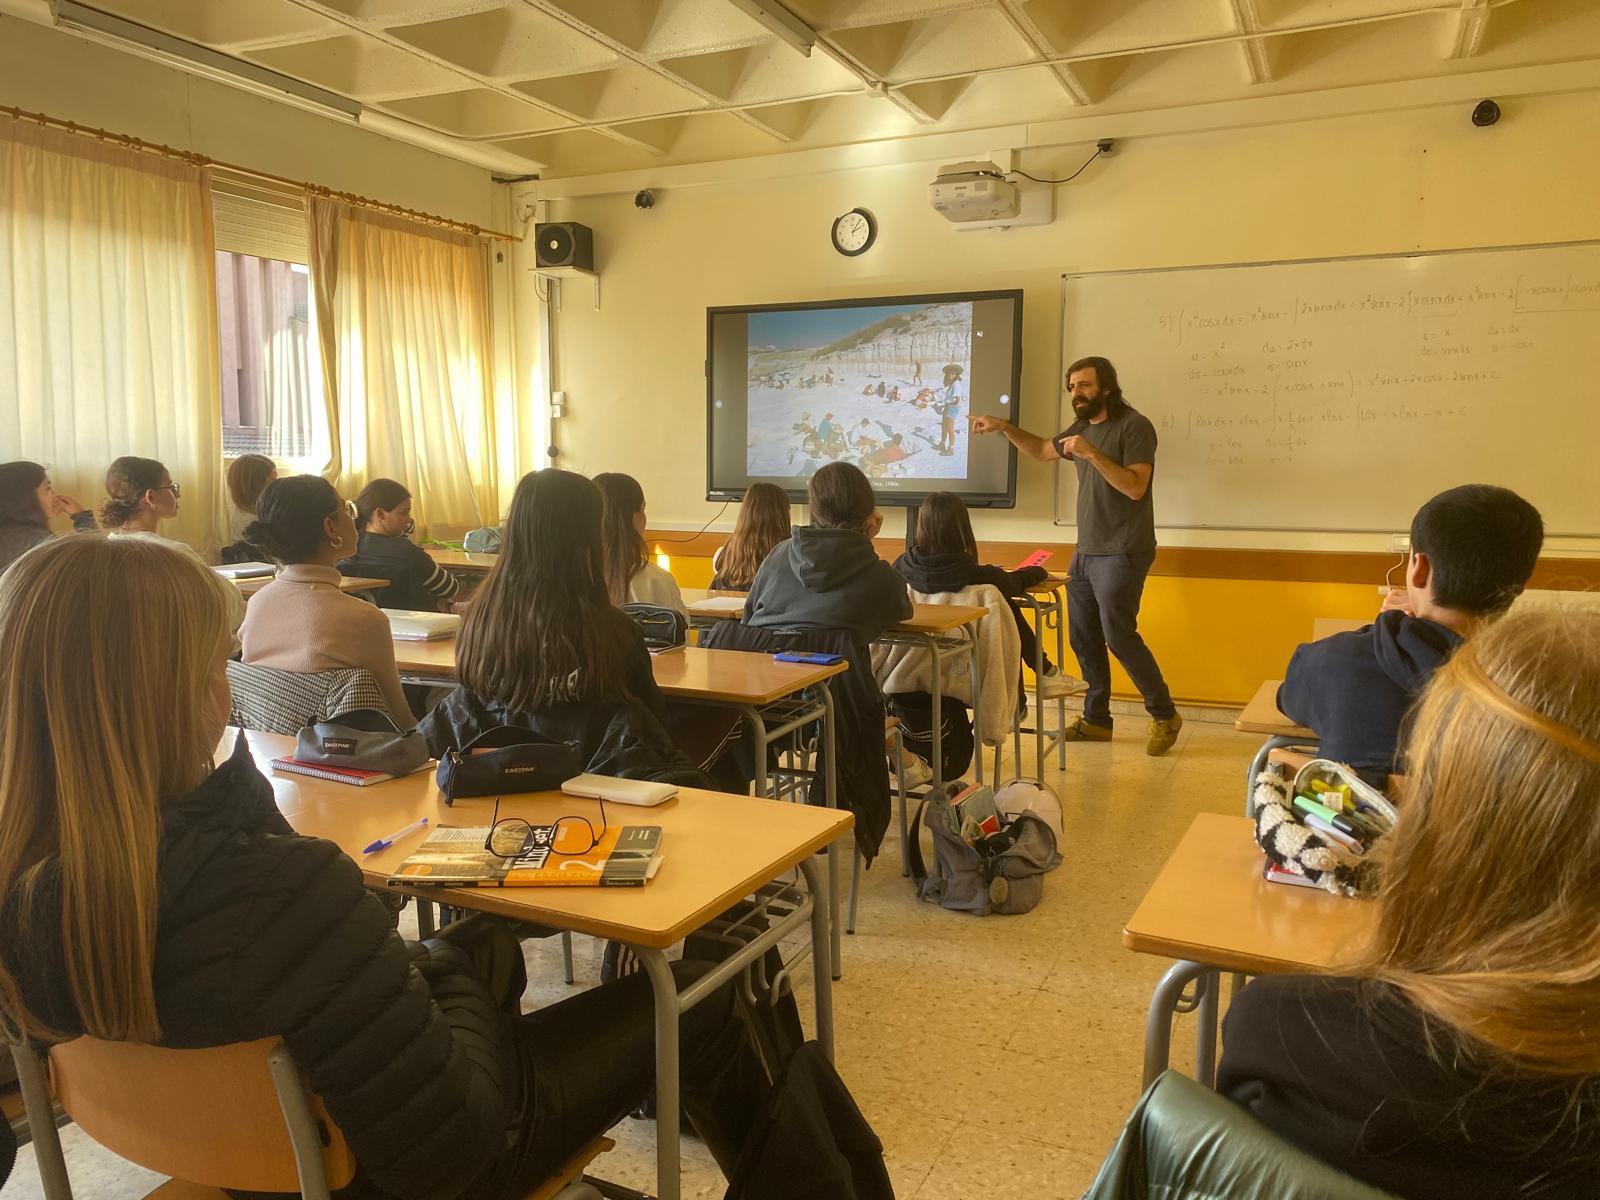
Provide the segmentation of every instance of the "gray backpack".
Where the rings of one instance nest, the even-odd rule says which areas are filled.
[[[977,836],[971,841],[961,833],[963,805],[976,803],[993,812],[993,792],[986,787],[977,789],[956,806],[951,803],[950,788],[934,790],[920,805],[910,833],[909,853],[912,877],[921,898],[955,910],[982,915],[1024,913],[1036,907],[1042,897],[1044,874],[1061,863],[1054,831],[1031,809],[1010,817],[997,812],[998,831]],[[930,876],[921,853],[920,829],[926,826],[934,844],[935,870]]]

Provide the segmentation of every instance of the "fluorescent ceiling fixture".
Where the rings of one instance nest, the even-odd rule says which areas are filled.
[[[354,120],[362,114],[362,105],[343,96],[293,78],[87,6],[74,0],[51,0],[56,25],[107,41],[146,52],[150,56],[176,63],[208,78]]]
[[[730,0],[735,6],[746,13],[803,54],[809,57],[816,40],[816,33],[777,0]]]

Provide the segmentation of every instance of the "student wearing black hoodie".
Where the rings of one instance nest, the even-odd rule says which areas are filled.
[[[910,617],[913,610],[904,580],[876,552],[872,540],[883,524],[867,477],[853,464],[837,462],[822,467],[812,477],[807,488],[811,525],[792,529],[791,538],[772,549],[755,577],[744,610],[744,623],[752,627],[812,630],[844,630],[863,646],[880,636],[890,627]]]
[[[1509,489],[1488,485],[1464,485],[1436,495],[1418,511],[1411,526],[1411,552],[1406,575],[1407,606],[1385,609],[1372,625],[1300,646],[1291,660],[1277,699],[1280,712],[1319,733],[1321,756],[1349,764],[1371,783],[1382,786],[1388,774],[1404,772],[1396,751],[1407,710],[1434,672],[1483,621],[1504,612],[1524,587],[1535,566],[1543,538],[1542,518],[1534,507]]]
[[[1048,572],[1040,565],[1011,570],[978,562],[977,546],[965,504],[956,493],[938,492],[930,494],[920,507],[912,543],[893,566],[916,593],[956,592],[971,586],[990,584],[1005,596],[1012,611],[1021,640],[1021,663],[1032,667],[1038,650],[1035,633],[1013,598],[1047,578]],[[1087,685],[1061,670],[1045,656],[1041,687],[1042,698],[1051,699],[1084,691]]]

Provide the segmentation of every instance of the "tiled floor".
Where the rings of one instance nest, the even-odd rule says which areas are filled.
[[[1158,760],[1143,754],[1142,720],[1123,718],[1115,743],[1069,746],[1067,773],[1050,777],[1065,801],[1065,861],[1049,879],[1042,906],[1025,916],[974,918],[918,903],[898,870],[898,842],[892,829],[881,861],[864,876],[858,934],[845,940],[844,978],[835,988],[839,1069],[884,1143],[899,1200],[959,1200],[992,1193],[996,1179],[1006,1178],[1006,1195],[1075,1198],[1087,1186],[1138,1094],[1145,1004],[1165,963],[1121,948],[1120,927],[1197,811],[1240,812],[1245,764],[1259,739],[1191,719],[1173,752]],[[70,1128],[63,1132],[78,1196],[106,1200],[141,1197],[155,1179],[108,1154]],[[594,1164],[597,1175],[648,1190],[654,1183],[653,1124],[627,1120],[615,1133],[620,1146]],[[560,981],[559,944],[553,939],[530,944],[530,1004],[570,994]],[[725,1186],[702,1145],[685,1141],[685,1197],[720,1198]],[[24,1149],[3,1200],[40,1196],[32,1155]],[[579,985],[592,982],[598,970],[598,945],[578,939]],[[1174,1064],[1186,1068],[1193,1052],[1188,1028],[1174,1039]],[[808,983],[802,985],[801,1007],[809,1008]]]

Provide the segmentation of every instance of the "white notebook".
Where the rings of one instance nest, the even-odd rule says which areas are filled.
[[[688,606],[690,611],[707,612],[743,612],[747,600],[742,596],[718,596],[702,599]]]
[[[657,805],[675,796],[679,789],[673,785],[640,780],[633,780],[585,773],[566,780],[561,786],[561,790],[568,794],[645,807]]]
[[[428,641],[446,639],[456,635],[461,619],[458,614],[434,613],[412,610],[380,609],[390,621],[392,638],[401,641]]]
[[[278,568],[272,564],[261,562],[248,562],[215,566],[213,570],[222,577],[230,580],[247,579],[272,576],[276,574]]]

